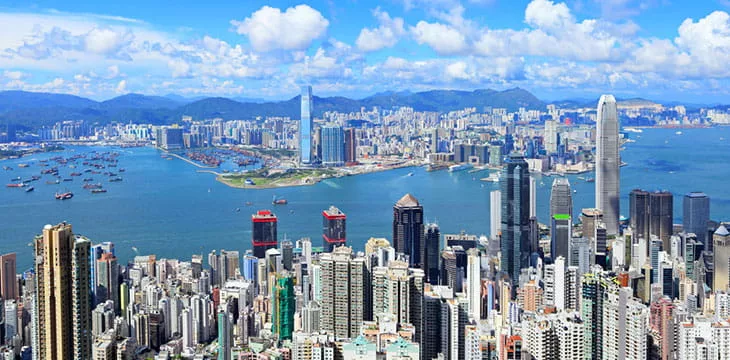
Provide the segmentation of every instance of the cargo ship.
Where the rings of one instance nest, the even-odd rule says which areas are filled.
[[[23,183],[10,183],[6,185],[6,186],[10,188],[18,188],[23,187],[26,185]]]
[[[92,189],[91,192],[92,194],[105,193],[108,191],[105,189],[97,188],[99,189]]]
[[[67,192],[63,193],[56,193],[55,195],[55,199],[60,200],[65,200],[70,199],[73,197],[73,193],[71,192]]]

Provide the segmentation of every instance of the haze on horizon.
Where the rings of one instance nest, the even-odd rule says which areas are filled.
[[[622,98],[641,97],[655,100],[712,103],[727,103],[730,54],[730,6],[724,1],[690,2],[605,0],[530,1],[476,0],[306,1],[230,2],[215,0],[169,7],[134,0],[122,3],[102,3],[37,1],[33,4],[20,3],[0,7],[0,90],[22,90],[73,94],[96,99],[106,99],[123,94],[244,97],[270,99],[290,99],[302,83],[312,84],[315,95],[361,98],[383,91],[418,91],[436,89],[525,88],[544,100],[592,98],[607,92]]]

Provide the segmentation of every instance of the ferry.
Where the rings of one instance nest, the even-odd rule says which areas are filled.
[[[55,199],[60,200],[65,200],[70,199],[73,197],[73,193],[71,192],[67,192],[63,193],[56,193],[55,195]]]
[[[30,192],[34,191],[34,187],[32,186],[28,187],[25,191],[26,192]]]
[[[468,164],[457,164],[459,165],[455,165],[449,166],[448,171],[451,172],[456,172],[466,170],[472,168],[472,165]]]
[[[488,177],[480,179],[481,181],[494,182],[496,182],[495,183],[500,181],[500,174],[498,173],[493,173],[488,176]]]

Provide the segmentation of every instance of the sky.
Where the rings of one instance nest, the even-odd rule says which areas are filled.
[[[177,94],[188,97],[209,96],[286,99],[296,96],[301,85],[312,84],[315,95],[361,98],[383,91],[419,91],[433,89],[505,89],[520,87],[545,100],[594,98],[601,93],[689,103],[730,103],[730,0],[422,0],[418,0],[204,1],[82,1],[76,0],[54,1],[0,0],[0,90],[24,90],[74,94],[99,100],[130,93],[153,95]]]

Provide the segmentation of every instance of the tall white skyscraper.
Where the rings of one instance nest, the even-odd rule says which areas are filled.
[[[501,219],[501,191],[495,190],[490,192],[490,236],[492,239],[496,239],[500,233]]]
[[[302,164],[311,164],[312,160],[312,136],[313,126],[312,111],[313,107],[312,94],[312,90],[311,86],[303,86],[301,90],[301,116],[299,128],[300,162]]]
[[[619,223],[620,160],[619,149],[619,128],[616,99],[611,95],[602,95],[599,101],[597,112],[596,159],[596,179],[595,183],[596,207],[603,211],[603,220],[606,225],[607,235],[618,235]]]
[[[481,317],[481,290],[480,267],[481,260],[479,252],[476,248],[467,250],[467,291],[469,303],[469,309],[470,315],[477,323]]]
[[[531,176],[530,177],[530,194],[529,215],[531,218],[536,216],[536,195],[537,191],[536,189],[537,185],[535,177]]]
[[[545,123],[544,133],[545,139],[545,149],[549,154],[553,153],[557,153],[558,149],[558,123],[553,120],[546,120]]]

